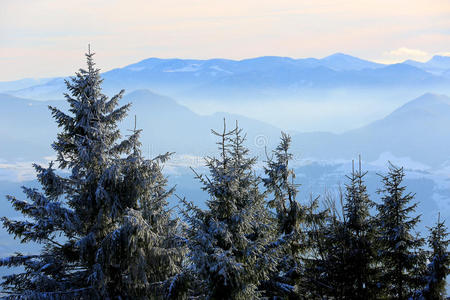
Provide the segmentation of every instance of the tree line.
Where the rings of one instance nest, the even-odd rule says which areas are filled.
[[[279,145],[268,155],[262,175],[257,175],[255,169],[256,160],[245,146],[245,135],[239,126],[212,132],[217,138],[218,155],[204,158],[209,174],[193,174],[209,197],[203,210],[188,199],[179,198],[182,205],[181,214],[177,215],[169,208],[168,199],[174,193],[161,169],[173,153],[168,153],[152,158],[144,158],[139,147],[141,130],[135,129],[123,140],[117,125],[125,117],[130,105],[118,106],[124,91],[110,98],[102,93],[100,72],[93,60],[93,52],[86,55],[88,69],[81,69],[66,83],[68,92],[64,95],[70,106],[68,113],[50,106],[51,113],[60,129],[52,146],[58,158],[46,167],[34,165],[41,189],[22,187],[27,200],[7,196],[15,209],[24,216],[19,219],[2,218],[3,227],[23,243],[33,242],[41,245],[38,254],[28,255],[18,253],[0,260],[0,266],[21,267],[18,272],[4,276],[1,284],[5,298],[14,299],[322,299],[444,299],[449,264],[448,233],[444,221],[438,219],[426,240],[414,232],[420,217],[415,212],[414,197],[402,183],[405,175],[404,169],[390,164],[387,173],[381,176],[380,203],[376,203],[368,196],[361,164],[347,176],[347,183],[337,199],[325,197],[325,206],[319,204],[319,198],[312,198],[306,202],[297,200],[298,186],[292,167],[291,137],[282,133]]]

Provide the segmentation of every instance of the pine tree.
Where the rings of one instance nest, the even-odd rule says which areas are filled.
[[[110,99],[101,92],[100,70],[96,68],[92,58],[94,54],[89,52],[87,56],[87,70],[82,69],[66,84],[70,94],[64,94],[70,106],[69,115],[54,107],[50,107],[52,114],[61,130],[52,146],[56,152],[58,167],[71,175],[65,176],[50,163],[48,168],[35,165],[42,190],[27,188],[23,189],[29,201],[8,197],[14,208],[23,214],[27,219],[18,221],[2,218],[3,226],[23,243],[32,241],[41,244],[42,248],[39,254],[26,256],[19,253],[0,261],[0,265],[25,267],[23,272],[4,277],[3,288],[13,293],[13,298],[42,299],[72,299],[76,297],[83,299],[108,298],[147,298],[146,293],[153,288],[155,282],[168,279],[178,271],[179,253],[173,249],[175,225],[166,211],[166,199],[171,191],[165,192],[166,182],[161,173],[160,162],[167,160],[168,154],[153,160],[143,160],[138,149],[140,131],[136,130],[126,139],[121,141],[117,123],[124,118],[130,104],[118,108],[118,103],[123,94],[124,90]]]
[[[429,247],[432,249],[430,257],[430,262],[427,267],[427,274],[425,279],[426,285],[422,293],[425,299],[446,299],[446,278],[449,273],[450,258],[448,248],[450,242],[447,238],[449,234],[443,221],[441,221],[439,217],[436,225],[430,229],[430,235],[428,239]]]
[[[378,212],[377,216],[380,238],[379,236],[380,244],[379,257],[382,261],[383,271],[380,282],[386,291],[389,298],[398,299],[406,299],[413,295],[414,291],[420,283],[417,282],[418,275],[416,271],[421,269],[420,265],[423,261],[420,252],[420,248],[424,241],[413,233],[415,226],[419,221],[420,216],[412,217],[409,215],[415,211],[417,204],[409,204],[414,199],[414,195],[410,193],[405,194],[406,187],[401,185],[405,174],[403,169],[390,164],[388,174],[381,177],[384,187],[378,191],[382,196],[382,203],[377,206]]]
[[[292,160],[294,156],[290,153],[291,137],[282,132],[280,143],[273,152],[273,156],[268,158],[265,173],[267,177],[263,179],[264,184],[268,191],[273,197],[268,203],[269,207],[276,211],[275,222],[277,224],[276,233],[280,250],[280,259],[275,272],[271,275],[271,279],[265,283],[264,287],[267,295],[275,297],[297,297],[307,294],[305,274],[305,266],[304,261],[306,257],[310,258],[310,243],[308,239],[308,229],[318,216],[312,212],[317,205],[317,199],[313,201],[309,206],[300,204],[296,199],[299,185],[294,182],[295,178],[295,174],[294,170],[290,168],[289,164]]]
[[[220,156],[206,158],[206,164],[209,169],[210,176],[196,175],[203,185],[203,189],[209,193],[210,198],[207,202],[207,210],[200,209],[185,200],[186,209],[185,215],[190,226],[188,230],[188,246],[190,251],[188,256],[192,263],[192,268],[200,280],[204,283],[203,296],[210,299],[258,299],[263,294],[257,289],[262,280],[266,280],[276,261],[273,252],[276,250],[271,247],[271,226],[268,212],[265,206],[265,196],[259,189],[260,179],[255,176],[253,169],[255,158],[249,157],[247,148],[243,145],[245,138],[236,123],[236,128],[230,131],[226,131],[225,124],[223,133],[212,132],[221,139],[218,143]]]

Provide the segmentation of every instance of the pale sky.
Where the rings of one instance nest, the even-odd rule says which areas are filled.
[[[96,62],[103,71],[127,65],[149,57],[172,58],[224,58],[239,59],[267,55],[287,56],[295,58],[314,57],[320,58],[337,52],[341,52],[371,60],[390,63],[411,59],[425,61],[437,54],[450,54],[450,0],[269,0],[79,0],[75,1],[57,0],[0,0],[0,81],[32,77],[46,77],[72,75],[79,67],[84,66],[84,53],[89,42],[97,54]]]

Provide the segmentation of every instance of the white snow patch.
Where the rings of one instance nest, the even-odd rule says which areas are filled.
[[[389,152],[384,152],[382,153],[381,153],[378,159],[372,162],[369,162],[369,164],[375,166],[385,168],[387,167],[389,161],[395,165],[401,167],[403,167],[408,170],[426,171],[431,169],[431,167],[425,164],[413,160],[409,157],[397,157],[391,153]]]
[[[7,162],[3,159],[0,159],[0,181],[20,182],[32,180],[36,178],[36,173],[32,163],[35,163],[46,167],[50,161],[53,161],[57,158],[53,156],[45,156],[41,161],[33,162],[29,161],[25,161]]]
[[[5,181],[20,182],[34,179],[36,174],[31,162],[17,162],[13,163],[0,163],[0,181]]]
[[[450,211],[450,199],[444,195],[442,195],[438,193],[433,193],[432,198],[437,205],[438,206],[438,210],[446,214]]]
[[[133,71],[137,71],[135,72],[140,71],[141,71],[145,69],[145,67],[128,67],[127,70]]]
[[[439,175],[448,179],[450,179],[450,161],[445,161],[447,162],[443,163],[441,167],[434,172],[435,174]]]
[[[220,67],[216,65],[212,66],[209,68],[220,72],[221,72],[229,74],[233,74],[233,72],[225,70]]]
[[[200,65],[198,64],[191,64],[184,67],[176,69],[169,70],[165,70],[162,72],[194,72],[199,70],[200,69]]]
[[[179,175],[183,174],[187,172],[192,173],[191,168],[196,170],[201,169],[205,167],[205,161],[203,157],[193,155],[185,154],[177,154],[172,157],[168,162],[164,164],[164,173],[172,175]]]

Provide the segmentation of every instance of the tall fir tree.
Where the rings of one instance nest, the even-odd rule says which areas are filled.
[[[275,212],[276,236],[280,252],[279,254],[280,258],[275,271],[271,276],[270,280],[266,281],[264,285],[267,296],[296,298],[308,294],[305,272],[305,260],[310,258],[310,248],[311,244],[308,238],[308,229],[311,225],[320,216],[313,211],[318,206],[317,198],[308,205],[302,205],[296,200],[299,184],[295,184],[295,171],[289,166],[294,157],[290,152],[291,140],[290,136],[282,132],[280,143],[273,152],[273,155],[267,159],[267,165],[264,170],[266,177],[263,179],[264,185],[272,198],[268,202],[268,206]]]
[[[378,213],[377,218],[378,222],[380,247],[379,253],[379,257],[382,263],[383,271],[380,281],[382,287],[386,292],[388,297],[394,299],[409,299],[420,286],[420,274],[416,273],[423,268],[420,265],[424,263],[422,254],[419,248],[423,245],[424,241],[415,234],[414,229],[419,220],[420,216],[410,216],[415,210],[417,203],[409,204],[415,197],[410,193],[405,193],[406,187],[402,185],[405,174],[403,169],[390,164],[388,174],[382,177],[383,187],[377,192],[382,195],[382,203],[377,205]]]
[[[345,230],[348,241],[348,247],[345,253],[345,260],[348,264],[346,268],[347,273],[345,277],[347,298],[354,297],[360,299],[377,299],[378,286],[376,285],[377,281],[377,244],[374,220],[370,214],[370,210],[375,204],[369,197],[366,186],[364,182],[364,177],[368,172],[363,173],[361,167],[361,158],[359,158],[359,168],[356,172],[353,164],[351,176],[347,176],[349,182],[346,186],[344,209],[345,219]]]
[[[117,107],[124,90],[110,99],[101,92],[100,70],[96,68],[93,59],[94,53],[86,53],[88,70],[81,69],[66,84],[70,94],[64,94],[70,106],[68,114],[50,106],[52,114],[61,130],[52,146],[56,152],[59,169],[71,174],[66,176],[53,167],[53,162],[47,168],[35,165],[42,190],[27,188],[23,189],[29,201],[8,197],[14,208],[27,218],[18,221],[2,218],[3,226],[23,243],[32,241],[42,245],[40,253],[35,255],[23,255],[18,253],[12,257],[1,259],[0,266],[24,266],[24,272],[5,276],[2,285],[5,290],[11,292],[14,299],[97,299],[140,299],[153,298],[149,291],[155,291],[155,282],[167,280],[177,272],[181,253],[174,249],[176,225],[167,212],[167,198],[171,191],[165,191],[166,182],[161,172],[160,163],[168,159],[168,154],[153,160],[144,160],[138,150],[140,131],[136,130],[125,140],[119,141],[121,136],[116,124],[126,116],[129,105]]]
[[[431,249],[431,254],[429,258],[430,262],[427,267],[427,271],[425,279],[426,285],[421,295],[426,299],[446,299],[446,278],[449,274],[450,256],[448,249],[450,241],[448,238],[449,233],[443,221],[441,221],[439,217],[436,225],[430,229],[430,235],[428,238],[428,244]]]
[[[271,246],[272,228],[268,211],[265,207],[265,195],[259,189],[260,180],[254,173],[255,158],[248,156],[248,149],[243,145],[245,138],[236,123],[236,128],[228,132],[224,124],[223,134],[212,131],[219,139],[218,146],[220,153],[219,157],[206,157],[206,164],[209,169],[210,176],[196,175],[203,185],[203,190],[207,191],[211,198],[207,202],[207,209],[203,210],[186,201],[185,217],[190,225],[188,229],[188,236],[189,258],[192,263],[192,268],[204,286],[201,294],[208,299],[259,299],[263,294],[258,288],[263,280],[267,279],[276,262],[275,249]]]
[[[366,173],[362,172],[360,160],[359,169],[355,171],[353,161],[351,176],[346,176],[349,181],[345,186],[345,191],[339,190],[339,204],[331,194],[327,194],[325,203],[329,213],[326,217],[326,222],[319,223],[315,232],[315,247],[316,259],[312,260],[312,265],[310,269],[315,277],[310,288],[316,296],[325,297],[331,297],[337,299],[378,299],[378,289],[376,285],[377,274],[376,261],[376,239],[374,221],[370,214],[370,208],[375,205],[369,197],[364,180]]]
[[[108,236],[103,240],[97,255],[98,277],[107,279],[100,282],[102,288],[108,294],[130,299],[166,299],[169,293],[170,285],[180,272],[185,250],[180,238],[181,234],[177,219],[171,218],[167,199],[174,189],[166,190],[167,180],[162,173],[162,166],[170,157],[170,152],[151,159],[144,159],[141,154],[139,139],[131,139],[132,152],[112,167],[112,172],[117,172],[108,178],[123,177],[120,181],[111,180],[108,184],[114,187],[117,194],[130,202],[131,206],[126,211],[116,230],[110,232]],[[140,130],[134,130],[133,135],[139,134]]]

